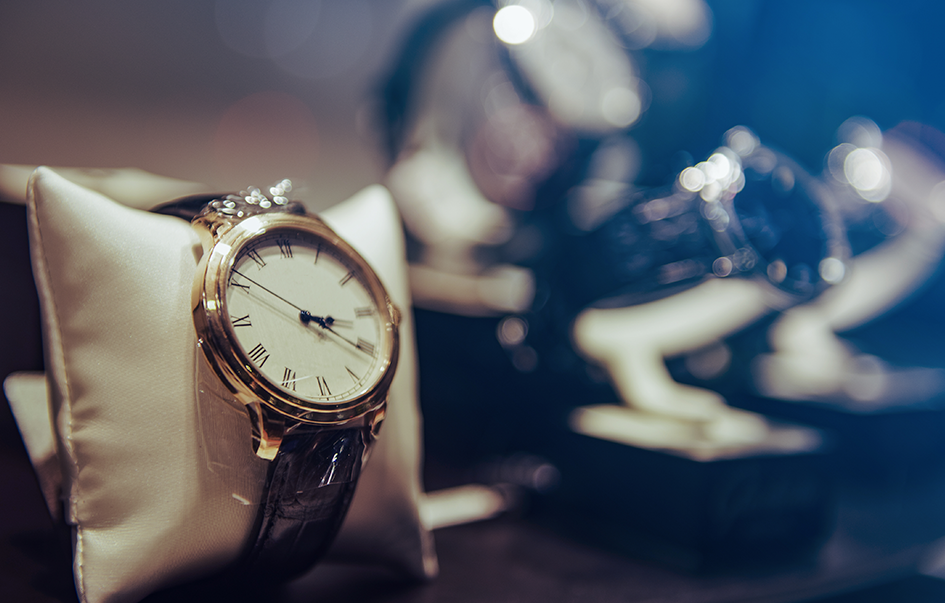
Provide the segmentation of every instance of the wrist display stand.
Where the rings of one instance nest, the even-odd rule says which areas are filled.
[[[565,522],[594,540],[622,550],[693,569],[703,569],[719,564],[811,552],[828,537],[833,514],[830,476],[824,464],[827,454],[822,435],[811,428],[772,422],[762,416],[732,408],[715,392],[676,383],[666,370],[664,357],[701,347],[769,313],[763,289],[752,281],[717,279],[655,302],[628,307],[586,310],[576,318],[573,335],[576,349],[588,359],[606,369],[622,403],[579,407],[571,413],[569,429],[558,441],[563,452],[554,459],[562,474],[559,503]]]
[[[216,573],[238,560],[249,540],[267,467],[252,451],[249,420],[240,412],[214,398],[222,394],[202,382],[190,305],[191,289],[200,246],[189,224],[179,219],[131,209],[76,184],[46,168],[39,168],[30,179],[28,207],[32,257],[43,316],[47,375],[12,375],[4,385],[53,514],[61,507],[73,532],[75,584],[84,603],[135,601],[154,591]],[[431,578],[437,571],[430,535],[420,522],[420,434],[416,395],[413,329],[409,312],[403,312],[401,363],[393,383],[384,428],[362,475],[347,518],[328,556],[331,560],[381,565],[412,579]],[[399,220],[386,189],[374,186],[320,215],[373,265],[397,305],[410,308]]]
[[[925,143],[941,141],[941,134],[919,124],[906,124],[886,133],[873,147],[845,145],[886,161],[876,178],[876,193],[889,195],[881,201],[869,202],[856,196],[854,184],[844,181],[845,192],[863,207],[883,203],[901,212],[902,231],[854,257],[849,277],[816,300],[793,309],[778,318],[767,331],[769,351],[744,361],[751,373],[743,377],[750,385],[750,395],[733,395],[733,402],[742,407],[827,428],[837,435],[846,475],[869,479],[915,477],[942,466],[940,459],[945,450],[940,433],[945,429],[945,369],[934,366],[917,366],[895,359],[906,345],[914,349],[906,357],[938,358],[928,324],[921,324],[921,335],[908,343],[909,327],[901,325],[907,313],[883,333],[870,335],[871,325],[903,305],[915,300],[940,268],[945,251],[945,213],[943,209],[945,166]],[[871,348],[860,349],[844,336],[853,333],[852,340],[873,341]],[[826,173],[825,178],[836,183],[836,177]]]

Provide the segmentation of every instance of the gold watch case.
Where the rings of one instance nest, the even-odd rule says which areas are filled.
[[[273,212],[254,215],[235,222],[204,224],[195,221],[195,227],[204,229],[205,251],[199,263],[192,294],[193,315],[199,345],[216,374],[239,401],[249,409],[260,456],[270,457],[281,441],[281,428],[270,429],[272,423],[284,423],[286,418],[309,424],[326,426],[342,424],[372,414],[370,423],[379,427],[398,360],[400,312],[392,302],[379,278],[363,257],[316,216]],[[279,231],[305,233],[336,250],[360,272],[377,308],[384,335],[379,345],[382,354],[379,378],[345,401],[319,402],[299,398],[272,382],[255,368],[238,342],[228,316],[226,294],[228,277],[239,252],[259,238]],[[257,403],[274,411],[277,415],[258,408]]]

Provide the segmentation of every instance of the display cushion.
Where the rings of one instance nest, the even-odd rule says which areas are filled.
[[[74,532],[74,572],[78,596],[87,603],[134,601],[162,588],[210,574],[237,561],[250,539],[268,466],[251,452],[249,423],[243,411],[219,399],[227,393],[210,379],[196,346],[191,310],[191,289],[201,248],[193,230],[185,221],[129,208],[67,180],[48,168],[38,168],[29,180],[28,205],[31,254],[42,312],[49,400],[58,453],[65,517]],[[379,563],[412,578],[433,577],[437,568],[430,535],[421,524],[418,513],[420,448],[414,340],[410,312],[404,311],[401,357],[382,434],[365,468],[348,516],[328,557],[364,563]],[[400,223],[391,199],[383,187],[371,187],[321,215],[374,266],[394,302],[404,310],[410,307]]]

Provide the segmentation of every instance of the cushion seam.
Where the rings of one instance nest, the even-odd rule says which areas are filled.
[[[73,428],[72,397],[66,364],[61,325],[55,301],[56,297],[47,259],[41,223],[36,206],[35,188],[38,175],[35,170],[30,179],[28,189],[28,208],[32,230],[35,234],[38,243],[32,247],[32,256],[38,268],[37,273],[42,284],[40,293],[43,310],[49,330],[44,344],[49,348],[46,352],[51,361],[49,369],[53,372],[53,378],[59,385],[58,389],[62,398],[60,412],[65,412],[65,420],[62,426],[66,433],[59,433],[59,440],[65,449],[71,467],[67,474],[69,481],[68,510],[67,521],[73,522],[75,539],[74,548],[74,567],[76,587],[80,598],[85,601],[83,562],[83,533],[78,516],[78,482],[79,464],[74,445]],[[56,428],[60,426],[58,418],[54,422]]]

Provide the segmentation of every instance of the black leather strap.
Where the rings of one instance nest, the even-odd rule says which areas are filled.
[[[329,429],[300,425],[296,431],[285,436],[275,459],[271,462],[267,487],[260,510],[258,535],[248,554],[249,571],[255,579],[264,582],[279,582],[300,575],[312,567],[332,542],[346,514],[358,480],[364,455],[371,443],[369,431],[361,428]]]
[[[198,194],[179,198],[152,208],[151,212],[180,218],[185,220],[190,221],[205,207],[213,200],[225,197],[229,193],[216,193],[212,194]]]

